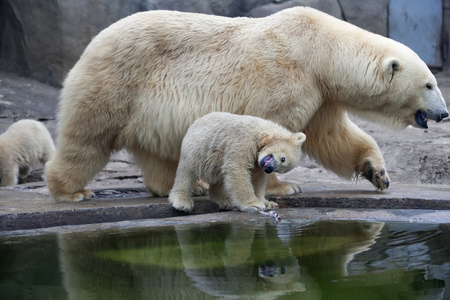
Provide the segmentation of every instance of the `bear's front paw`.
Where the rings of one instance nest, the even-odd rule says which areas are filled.
[[[273,184],[269,187],[267,185],[265,195],[268,196],[285,196],[297,194],[302,193],[302,191],[299,185],[294,183],[286,182],[277,182],[275,186],[275,184]]]
[[[169,197],[169,201],[176,210],[188,212],[192,211],[194,204],[193,200],[187,195],[174,193],[170,193]]]
[[[366,160],[361,171],[361,175],[371,182],[377,189],[382,190],[387,189],[389,186],[390,182],[389,177],[383,165],[376,167],[368,160]]]

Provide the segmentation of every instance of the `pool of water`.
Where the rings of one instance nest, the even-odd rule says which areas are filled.
[[[450,299],[450,224],[371,223],[361,222],[333,222],[329,221],[309,222],[286,220],[276,223],[270,220],[249,222],[166,226],[162,227],[50,234],[36,236],[0,237],[0,298],[5,299],[217,299],[229,298],[242,299],[401,299]]]

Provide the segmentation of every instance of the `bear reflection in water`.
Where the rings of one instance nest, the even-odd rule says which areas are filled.
[[[370,277],[374,280],[372,288],[389,293],[389,289],[407,290],[418,276],[416,271],[385,271],[378,274],[348,275],[347,267],[357,254],[367,251],[382,231],[383,223],[339,222],[319,222],[308,224],[283,221],[275,225],[269,222],[264,223],[208,224],[192,226],[183,225],[145,230],[141,229],[116,233],[63,234],[59,235],[60,257],[65,287],[72,299],[148,299],[184,298],[191,299],[206,299],[218,297],[227,297],[275,299],[286,294],[299,295],[314,299],[333,294],[344,295]],[[367,292],[360,289],[360,293]]]

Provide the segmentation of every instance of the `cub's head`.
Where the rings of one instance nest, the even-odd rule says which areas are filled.
[[[258,154],[258,165],[263,168],[264,172],[268,174],[273,172],[284,173],[293,169],[298,163],[301,153],[301,147],[306,138],[305,134],[300,132],[291,135],[289,138],[279,138],[275,136],[269,140],[267,144],[263,146],[261,150]]]

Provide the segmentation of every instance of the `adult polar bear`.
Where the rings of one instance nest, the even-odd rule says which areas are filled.
[[[84,187],[107,162],[112,151],[127,148],[133,155],[136,162],[143,170],[146,187],[151,194],[162,196],[168,195],[174,180],[182,140],[190,124],[203,115],[215,111],[252,115],[271,120],[295,132],[303,131],[309,138],[303,145],[303,151],[314,158],[325,167],[344,177],[350,178],[354,173],[366,177],[379,189],[386,189],[389,183],[382,155],[375,141],[348,119],[347,111],[398,128],[408,126],[427,127],[427,119],[439,121],[448,115],[445,103],[433,75],[415,53],[400,43],[366,31],[311,8],[295,7],[261,19],[241,18],[229,18],[207,15],[166,11],[154,11],[138,13],[121,20],[104,30],[94,38],[65,80],[59,110],[59,136],[56,153],[45,167],[49,190],[57,201],[80,201],[93,195]],[[291,184],[280,182],[272,175],[268,182],[267,193],[281,195],[294,194],[297,189]]]

